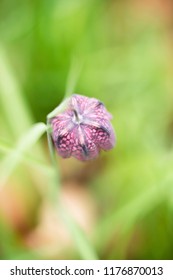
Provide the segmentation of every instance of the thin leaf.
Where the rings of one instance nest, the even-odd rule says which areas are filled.
[[[73,57],[72,59],[70,68],[69,73],[67,78],[65,94],[65,98],[69,97],[73,93],[74,93],[77,82],[79,78],[79,77],[82,67],[81,62],[80,64],[76,57]]]
[[[1,171],[0,178],[0,190],[1,190],[11,174],[20,162],[22,159],[22,154],[26,151],[31,149],[33,145],[34,145],[47,129],[47,126],[43,123],[38,123],[31,127],[30,129],[19,141],[16,146],[12,151],[2,162],[0,167]]]
[[[11,131],[15,138],[16,138],[20,137],[23,133],[25,131],[30,127],[33,121],[28,107],[24,98],[23,97],[21,89],[18,83],[12,70],[9,62],[8,61],[7,56],[2,46],[0,46],[0,96],[4,112],[5,112],[6,118]]]
[[[93,247],[90,243],[86,236],[86,235],[83,231],[77,224],[70,215],[66,209],[64,209],[61,205],[60,209],[60,213],[63,220],[66,226],[69,230],[76,246],[80,254],[82,259],[89,260],[98,260],[98,257]]]
[[[21,155],[22,159],[25,163],[30,164],[32,166],[34,166],[39,169],[45,174],[46,173],[48,175],[52,175],[52,167],[38,158],[34,157],[34,156],[27,152],[23,152]],[[1,139],[0,141],[0,152],[6,155],[6,156],[10,154],[13,150],[14,148],[12,146],[5,144]]]

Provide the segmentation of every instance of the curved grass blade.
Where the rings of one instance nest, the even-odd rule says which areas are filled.
[[[63,221],[71,234],[75,244],[82,259],[87,260],[98,260],[98,257],[93,247],[90,243],[86,235],[83,231],[73,219],[65,208],[60,205],[60,214],[62,218]]]
[[[9,177],[14,170],[20,162],[21,162],[23,153],[31,149],[32,147],[46,131],[47,130],[47,126],[43,123],[38,123],[34,125],[33,125],[28,132],[21,137],[17,144],[13,149],[4,159],[1,163],[0,168],[1,171],[0,176],[0,189],[1,191],[4,185],[5,185]]]

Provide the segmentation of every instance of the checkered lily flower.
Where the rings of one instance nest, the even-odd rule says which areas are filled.
[[[74,157],[81,161],[85,161],[97,158],[101,150],[109,150],[113,148],[115,144],[115,136],[113,128],[110,122],[111,116],[109,112],[106,109],[102,102],[94,98],[90,98],[76,94],[73,94],[69,100],[65,110],[61,113],[52,118],[50,122],[52,127],[52,137],[57,151],[60,156],[64,158]]]

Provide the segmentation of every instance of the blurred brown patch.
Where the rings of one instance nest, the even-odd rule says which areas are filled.
[[[73,248],[74,243],[73,236],[71,236],[70,231],[64,223],[60,215],[60,213],[56,213],[54,209],[45,201],[40,209],[39,222],[37,227],[31,232],[26,236],[25,240],[28,247],[32,249],[42,253],[47,258],[64,258],[64,252]],[[67,209],[71,216],[78,225],[84,230],[87,235],[90,235],[94,226],[97,214],[96,208],[96,204],[91,194],[87,188],[80,185],[76,183],[68,183],[63,186],[60,198],[63,206]]]
[[[66,184],[66,183],[71,182],[77,182],[75,183],[80,184],[83,186],[94,178],[96,178],[99,173],[103,171],[105,166],[107,162],[106,157],[99,157],[98,159],[91,161],[86,162],[84,163],[72,158],[64,160],[65,159],[60,159],[60,169],[62,182]]]
[[[140,17],[143,15],[151,15],[157,18],[158,17],[162,18],[161,19],[169,22],[172,21],[173,9],[173,1],[171,0],[144,0],[146,1],[140,0],[131,0],[131,2],[133,6],[136,10],[136,14],[140,16]]]
[[[26,202],[26,198],[24,193],[22,192],[17,191],[18,187],[16,188],[14,182],[13,185],[9,185],[4,187],[1,191],[0,196],[0,214],[7,223],[8,224],[18,232],[22,233],[28,231],[30,227],[30,221],[29,217],[28,206]]]

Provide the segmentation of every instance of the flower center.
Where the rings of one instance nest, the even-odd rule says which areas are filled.
[[[74,111],[73,122],[76,124],[80,124],[83,120],[83,116],[80,114],[75,110]]]

